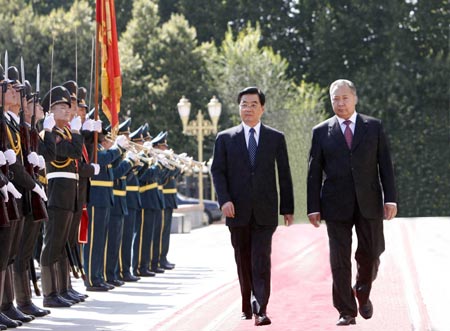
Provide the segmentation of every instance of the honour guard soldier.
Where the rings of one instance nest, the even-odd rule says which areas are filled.
[[[32,301],[32,295],[30,285],[30,268],[32,268],[31,273],[35,272],[33,256],[34,248],[40,234],[40,230],[43,219],[34,219],[34,213],[25,214],[25,221],[18,254],[14,263],[14,287],[16,298],[17,308],[25,314],[31,315],[37,317],[43,317],[51,312],[48,310],[37,307]],[[49,162],[55,160],[56,151],[55,138],[52,132],[55,123],[53,113],[44,118],[43,107],[40,105],[38,95],[32,92],[31,84],[25,80],[26,107],[24,107],[24,121],[31,130],[30,133],[36,136],[29,139],[33,141],[35,137],[39,137],[38,141],[37,150],[39,154],[39,170],[45,169],[45,161]],[[36,122],[43,119],[43,126],[42,139],[37,133]],[[37,280],[34,276],[33,282],[36,290],[37,286]]]
[[[142,206],[139,190],[139,181],[137,176],[139,168],[135,166],[126,176],[126,201],[128,213],[124,218],[123,232],[122,237],[122,243],[120,247],[119,264],[119,268],[121,280],[128,282],[138,281],[140,278],[131,274],[131,268],[132,248],[136,218],[139,217]],[[143,126],[142,126],[129,135],[130,140],[134,143],[142,145],[144,141],[143,136]]]
[[[2,212],[1,216],[0,237],[0,300],[3,299],[7,271],[10,260],[10,253],[14,230],[12,223],[17,221],[19,214],[13,218],[7,210],[6,201],[12,205],[16,203],[14,198],[20,198],[21,194],[17,191],[12,183],[8,181],[6,176],[8,173],[5,168],[5,173],[0,174],[1,200],[2,202],[0,207]],[[8,129],[5,117],[5,113],[8,105],[15,103],[16,93],[12,87],[13,81],[4,76],[4,70],[0,64],[1,96],[1,121],[2,135],[0,138],[3,151],[0,155],[0,164],[2,167],[16,162],[16,153],[11,149],[6,150],[8,147],[6,141],[8,139],[7,134]],[[0,329],[4,330],[7,327],[16,327],[23,324],[19,321],[13,320],[7,316],[0,312]]]
[[[14,320],[18,320],[22,322],[28,322],[35,318],[29,315],[24,314],[14,306],[14,286],[13,263],[19,250],[19,246],[21,242],[22,232],[24,224],[24,216],[31,212],[31,204],[27,194],[32,190],[37,193],[45,200],[47,199],[46,195],[39,185],[34,180],[26,170],[24,166],[24,157],[27,157],[27,161],[33,164],[39,164],[38,155],[34,152],[24,156],[22,149],[20,130],[20,124],[19,114],[22,108],[23,99],[22,94],[24,90],[24,86],[19,80],[19,73],[16,67],[8,67],[8,76],[13,82],[8,89],[12,91],[13,101],[5,103],[5,107],[8,126],[7,127],[7,132],[9,144],[16,155],[16,162],[10,165],[9,179],[19,191],[23,198],[16,199],[19,216],[17,221],[11,223],[11,242],[8,265],[6,272],[4,292],[2,300],[1,310],[3,314]]]
[[[159,266],[164,269],[169,270],[173,269],[175,266],[175,264],[169,262],[167,258],[170,242],[170,236],[172,220],[173,209],[177,209],[176,193],[177,195],[177,183],[176,178],[181,174],[182,170],[178,167],[170,171],[167,178],[165,181],[163,188],[163,194],[165,203],[165,207],[163,210],[162,220],[161,239],[161,249],[159,257]],[[157,144],[155,147],[162,150],[167,150],[168,148],[167,142],[165,143]]]
[[[125,283],[120,279],[119,270],[119,254],[123,231],[124,216],[128,215],[126,196],[126,176],[131,170],[137,160],[136,154],[130,151],[127,151],[125,159],[119,158],[115,160],[112,164],[114,183],[113,189],[114,203],[111,213],[108,228],[106,251],[106,255],[105,274],[107,283],[114,286],[121,286]],[[119,125],[118,134],[121,135],[128,136],[130,132],[131,119],[128,119]]]
[[[161,223],[161,212],[164,207],[164,200],[161,189],[159,187],[164,170],[164,164],[167,161],[161,157],[156,164],[150,165],[147,169],[142,169],[139,175],[140,188],[142,207],[141,217],[136,220],[136,233],[133,245],[133,269],[135,276],[154,276],[156,272],[160,273],[165,271],[163,269],[151,266],[151,262],[155,247],[154,240],[155,226]],[[144,147],[153,148],[153,143],[161,138],[161,134],[149,142],[144,143]]]
[[[65,281],[57,275],[56,267],[67,263],[67,257],[65,249],[69,233],[69,229],[74,213],[77,209],[78,183],[78,174],[76,160],[80,159],[82,155],[83,138],[80,133],[81,125],[81,120],[78,115],[71,120],[71,97],[69,92],[64,86],[56,86],[49,91],[43,100],[43,107],[53,113],[56,124],[53,130],[56,141],[56,160],[46,163],[48,186],[48,212],[49,220],[45,223],[44,230],[43,245],[41,255],[41,268],[42,286],[44,297],[43,303],[45,307],[70,307],[74,301],[66,299],[63,295],[67,297],[64,286],[60,287],[59,281]]]
[[[66,248],[66,252],[69,259],[67,259],[59,264],[60,291],[63,297],[76,303],[84,301],[87,296],[74,290],[71,284],[69,269],[69,261],[73,270],[79,269],[83,276],[85,274],[81,264],[80,251],[80,247],[78,243],[78,234],[82,214],[88,199],[88,193],[90,189],[90,178],[100,171],[100,167],[96,164],[89,164],[89,157],[86,145],[84,142],[82,148],[82,157],[76,161],[77,168],[79,177],[78,182],[78,198],[74,215],[69,228],[68,241]],[[69,92],[71,96],[71,109],[72,117],[79,116],[82,124],[81,133],[85,141],[93,142],[92,135],[93,128],[92,121],[86,122],[86,109],[88,108],[85,102],[86,92],[86,88],[78,88],[76,82],[72,81],[68,81],[63,84]]]
[[[107,291],[115,287],[106,283],[104,278],[105,248],[111,209],[114,203],[113,188],[113,177],[112,162],[121,157],[129,145],[127,138],[123,135],[118,135],[114,142],[106,138],[107,133],[106,130],[99,137],[99,150],[97,154],[97,161],[100,167],[99,173],[92,178],[91,182],[90,199],[88,203],[89,225],[88,229],[87,242],[83,247],[84,267],[86,274],[85,286],[87,291]]]
[[[165,269],[160,266],[160,255],[162,247],[162,240],[164,217],[164,212],[166,209],[166,199],[173,205],[172,201],[169,197],[165,198],[164,189],[164,185],[169,181],[171,173],[172,174],[176,175],[178,172],[177,168],[164,163],[163,164],[164,166],[158,179],[158,189],[163,201],[162,208],[159,214],[155,219],[154,232],[152,244],[152,249],[151,268],[150,270],[156,273],[163,273]],[[163,151],[168,149],[167,140],[168,132],[161,132],[156,138],[151,141],[154,149],[155,148]],[[174,265],[165,263],[167,269],[173,269]],[[167,189],[167,194],[172,194],[174,189]],[[170,226],[168,229],[170,236]]]

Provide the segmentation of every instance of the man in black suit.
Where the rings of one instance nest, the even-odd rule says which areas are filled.
[[[330,260],[333,279],[333,303],[340,315],[337,325],[356,324],[357,308],[355,297],[358,301],[360,315],[367,320],[372,317],[373,307],[369,297],[373,281],[376,277],[380,261],[379,257],[385,249],[383,229],[383,217],[388,220],[395,217],[397,210],[393,167],[387,141],[380,120],[356,112],[357,97],[355,85],[350,81],[341,79],[331,83],[330,94],[333,110],[336,115],[314,127],[310,152],[307,185],[307,200],[308,218],[314,226],[319,227],[322,219],[326,221],[330,250]],[[354,225],[359,243],[355,255],[357,266],[356,284],[352,289],[351,259],[352,231]]]
[[[284,217],[285,225],[293,224],[294,203],[292,182],[285,139],[283,133],[262,124],[260,120],[264,112],[265,96],[259,88],[249,87],[239,92],[238,101],[242,124],[219,133],[215,142],[214,155],[211,171],[219,202],[231,234],[231,242],[234,249],[242,298],[242,319],[252,319],[252,310],[255,315],[255,325],[267,325],[272,323],[267,315],[266,310],[270,294],[271,252],[272,236],[278,224],[278,194],[276,184],[278,174],[280,197],[279,211]]]

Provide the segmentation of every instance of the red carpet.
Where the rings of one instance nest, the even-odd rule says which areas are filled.
[[[324,224],[318,230],[310,225],[295,225],[288,228],[280,226],[274,236],[272,258],[272,292],[268,308],[268,314],[272,320],[272,325],[259,327],[263,330],[297,331],[358,330],[381,331],[427,330],[429,323],[427,313],[420,295],[415,267],[411,254],[411,234],[415,230],[402,224],[385,224],[387,251],[383,254],[378,278],[374,284],[371,298],[374,305],[374,317],[368,321],[358,317],[356,326],[342,327],[334,326],[339,314],[332,306],[331,291],[331,276],[328,255],[328,241]],[[240,296],[237,279],[233,282],[225,284],[213,292],[208,293],[156,326],[153,330],[188,331],[238,331],[255,330],[254,321],[240,321]]]

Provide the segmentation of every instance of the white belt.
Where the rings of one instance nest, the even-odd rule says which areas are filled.
[[[67,172],[60,172],[56,171],[56,172],[47,173],[46,176],[46,177],[48,180],[56,178],[65,178],[77,180],[79,179],[79,175],[77,173]]]

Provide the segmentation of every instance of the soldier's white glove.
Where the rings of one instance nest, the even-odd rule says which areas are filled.
[[[94,131],[94,123],[95,121],[90,119],[86,119],[82,126],[82,130],[87,131]]]
[[[167,158],[162,154],[157,154],[158,160],[164,167],[169,167],[169,164]]]
[[[9,150],[4,151],[4,155],[9,165],[11,165],[15,163],[16,161],[16,156],[15,152],[11,149],[7,149]]]
[[[35,167],[39,167],[39,157],[37,153],[35,152],[31,152],[27,157],[29,163]]]
[[[47,114],[44,119],[43,124],[43,126],[44,130],[51,131],[55,125],[56,123],[54,119],[54,114],[52,113],[47,113]]]
[[[91,163],[91,164],[94,168],[94,175],[98,175],[100,171],[100,165],[95,163]]]
[[[138,158],[137,154],[131,151],[128,151],[126,154],[126,158],[132,161],[132,163],[134,163],[138,162]]]
[[[45,201],[47,201],[47,197],[45,192],[37,183],[34,188],[31,190],[36,193]]]
[[[96,120],[98,121],[93,120],[94,124],[94,127],[93,131],[96,131],[100,133],[102,132],[102,121],[100,120]]]
[[[178,157],[185,158],[187,157],[187,153],[182,153],[178,155],[180,156]]]
[[[39,159],[39,170],[42,170],[46,168],[46,163],[44,157],[42,155],[38,155]]]
[[[15,187],[11,182],[8,182],[7,187],[7,191],[11,193],[14,197],[14,198],[19,199],[23,196],[22,195]]]
[[[6,164],[6,158],[3,152],[1,150],[0,153],[0,166],[2,166]]]
[[[5,185],[0,188],[0,192],[3,197],[4,202],[8,202],[9,198],[8,194],[7,185]]]
[[[143,143],[143,146],[148,149],[152,149],[153,147],[151,142],[149,141],[147,141]]]
[[[71,121],[70,124],[71,131],[79,131],[81,129],[81,125],[82,125],[80,116],[76,115]]]
[[[118,135],[115,141],[115,145],[116,144],[123,149],[125,149],[129,147],[129,142],[126,136],[124,135]]]

